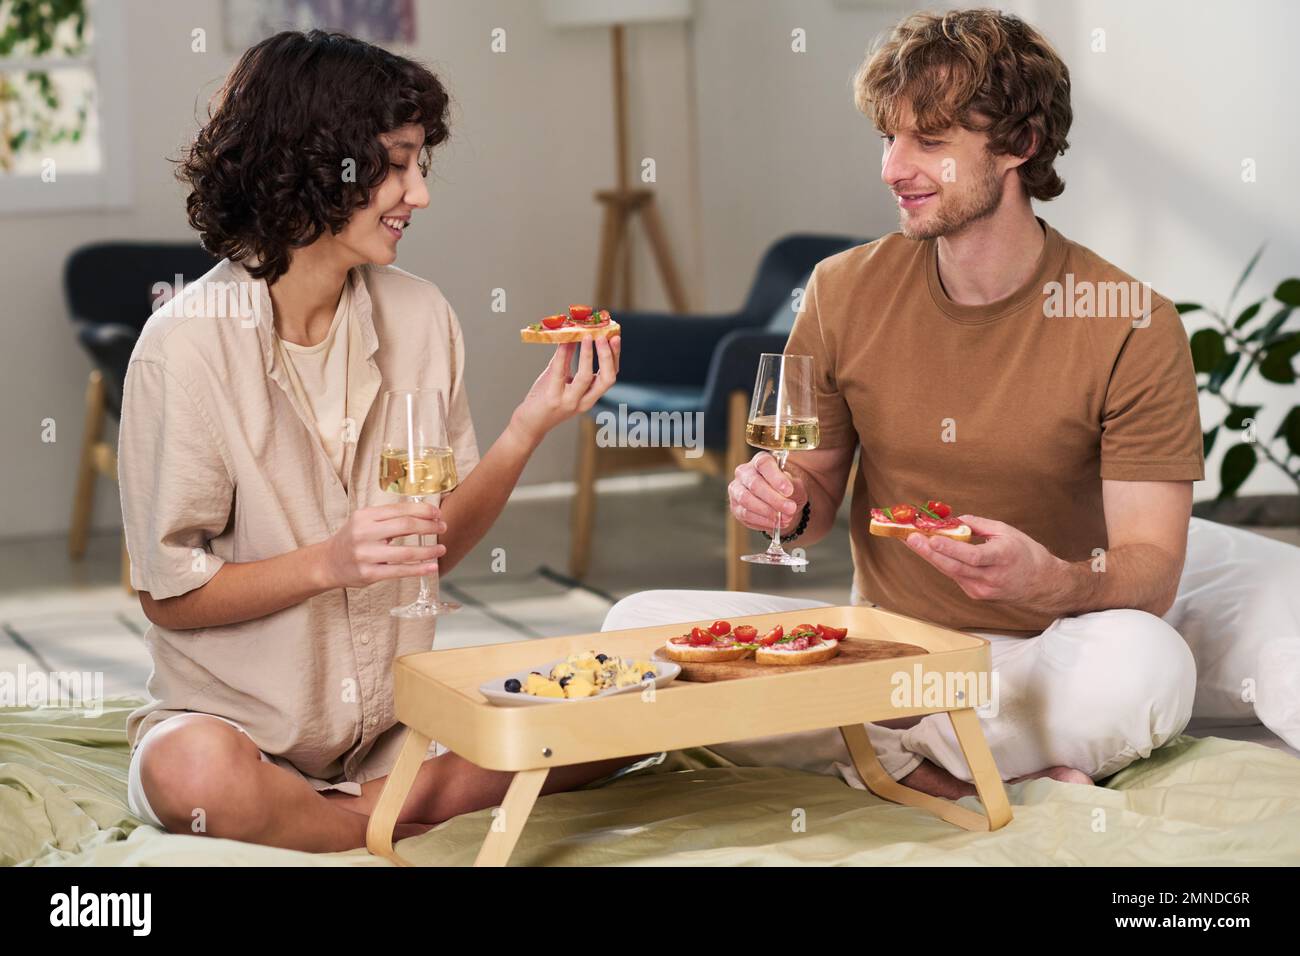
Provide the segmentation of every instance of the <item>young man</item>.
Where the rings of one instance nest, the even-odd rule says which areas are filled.
[[[129,800],[135,814],[164,828],[317,852],[364,846],[367,821],[405,733],[393,713],[392,663],[397,656],[430,648],[434,623],[394,619],[388,609],[411,601],[417,576],[454,568],[496,520],[532,451],[554,426],[591,407],[615,379],[620,342],[596,340],[599,374],[592,368],[593,342],[560,346],[481,461],[468,407],[463,339],[456,315],[436,285],[393,267],[399,241],[430,201],[424,179],[430,152],[447,137],[448,96],[436,76],[418,64],[344,35],[283,32],[251,48],[235,66],[180,168],[191,223],[223,262],[154,313],[142,332],[127,373],[118,452],[122,503],[134,585],[152,626],[145,637],[155,665],[147,687],[155,699],[130,716]],[[438,388],[447,398],[448,432],[462,484],[433,504],[397,503],[378,486],[382,389]],[[499,803],[512,775],[483,770],[433,744],[398,823],[399,838],[458,814]],[[609,773],[628,760],[561,768],[548,779],[548,790],[568,789]],[[415,534],[437,537],[418,547]]]
[[[1182,732],[1191,715],[1197,678],[1193,655],[1174,627],[1162,620],[1175,600],[1186,551],[1193,483],[1204,475],[1195,375],[1184,330],[1173,305],[1035,217],[1030,200],[1049,201],[1065,188],[1052,163],[1066,148],[1071,115],[1068,69],[1040,34],[1014,16],[979,10],[910,16],[864,63],[855,81],[857,103],[883,133],[882,180],[898,200],[900,232],[824,260],[816,269],[785,351],[814,356],[822,444],[792,457],[784,474],[766,452],[739,467],[728,489],[734,518],[753,530],[793,532],[806,510],[808,523],[797,544],[811,546],[831,529],[857,448],[862,447],[849,517],[855,572],[852,599],[989,637],[1000,709],[981,724],[1004,778],[1046,776],[1082,785],[1113,773]],[[885,771],[913,788],[950,798],[975,793],[967,766],[945,714],[867,725]],[[610,611],[607,629],[807,607],[818,603],[758,595],[677,591],[635,594]],[[946,500],[984,543],[911,535],[905,541],[868,535],[869,508]],[[718,746],[739,763],[777,762],[825,772],[849,759],[834,730]]]

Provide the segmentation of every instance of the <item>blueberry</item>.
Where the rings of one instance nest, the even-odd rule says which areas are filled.
[[[642,676],[643,679],[655,679],[656,675],[654,671],[646,671]]]
[[[571,676],[565,676],[560,678],[558,682],[560,687],[562,688],[566,687],[571,680]]]
[[[512,693],[518,693],[521,689],[521,684],[519,680],[511,677],[510,679],[506,680],[504,686],[506,691]]]
[[[607,656],[604,653],[596,655],[596,660],[603,663],[607,660]]]

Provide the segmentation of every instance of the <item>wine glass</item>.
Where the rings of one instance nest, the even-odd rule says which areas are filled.
[[[449,492],[457,486],[458,480],[453,452],[448,438],[446,407],[442,392],[436,389],[388,390],[384,396],[382,443],[379,467],[379,485],[382,491],[400,495],[416,503]],[[426,576],[421,575],[419,593],[414,603],[390,609],[390,615],[401,618],[427,618],[459,610],[461,604],[433,599]],[[424,539],[421,533],[418,543],[423,547]]]
[[[763,353],[760,358],[746,431],[746,440],[749,445],[774,452],[779,468],[784,469],[789,452],[793,450],[812,450],[818,446],[820,434],[813,385],[813,358],[807,355]],[[769,548],[763,553],[742,555],[742,560],[753,563],[792,566],[807,566],[808,560],[787,553],[781,546],[780,535],[782,516],[778,514]]]

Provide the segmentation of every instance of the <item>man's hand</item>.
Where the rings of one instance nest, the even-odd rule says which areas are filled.
[[[1002,522],[964,514],[959,519],[970,527],[974,534],[987,539],[979,545],[914,532],[905,539],[907,546],[957,583],[969,597],[979,600],[994,600],[1032,609],[1055,608],[1067,587],[1068,563],[1052,555],[1044,546],[1017,529]]]
[[[438,570],[437,558],[445,552],[445,546],[393,545],[393,539],[420,534],[441,534],[447,530],[439,509],[430,503],[404,502],[356,510],[338,531],[322,544],[321,583],[326,590],[348,587],[361,588],[380,580],[416,576],[434,573]]]
[[[593,338],[585,333],[580,344],[566,343],[558,345],[548,365],[534,382],[524,400],[513,413],[510,424],[530,447],[535,447],[552,428],[582,412],[588,411],[616,380],[622,336],[602,337],[594,339],[594,353],[599,356],[599,374],[593,371]],[[568,375],[574,349],[580,350],[576,374]]]
[[[1115,608],[1132,608],[1163,617],[1175,601],[1185,556],[1192,495],[1192,481],[1101,481],[1108,542],[1100,563],[1095,549],[1092,560],[1068,562],[1052,555],[1043,545],[1005,523],[966,514],[959,517],[987,542],[976,545],[912,533],[907,540],[908,546],[957,583],[969,597],[979,600],[994,600],[1058,616]]]
[[[774,456],[767,452],[758,452],[752,460],[737,467],[733,481],[727,486],[731,512],[743,526],[770,534],[776,525],[779,513],[783,533],[794,530],[798,516],[809,499],[807,488],[800,477],[782,472]]]

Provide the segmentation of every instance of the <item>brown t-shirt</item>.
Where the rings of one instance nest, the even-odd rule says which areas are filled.
[[[1045,242],[1031,279],[1009,296],[987,305],[959,305],[946,295],[938,273],[936,240],[914,241],[897,234],[842,252],[817,264],[785,352],[814,356],[822,448],[862,445],[850,509],[855,598],[957,629],[1036,635],[1052,622],[1050,615],[967,597],[958,585],[895,539],[869,535],[869,508],[941,499],[955,511],[1004,521],[1039,541],[1059,558],[1081,562],[1108,545],[1101,490],[1101,480],[1200,480],[1204,472],[1197,389],[1186,333],[1173,304],[1044,223]],[[1127,304],[1119,296],[1136,291]]]

